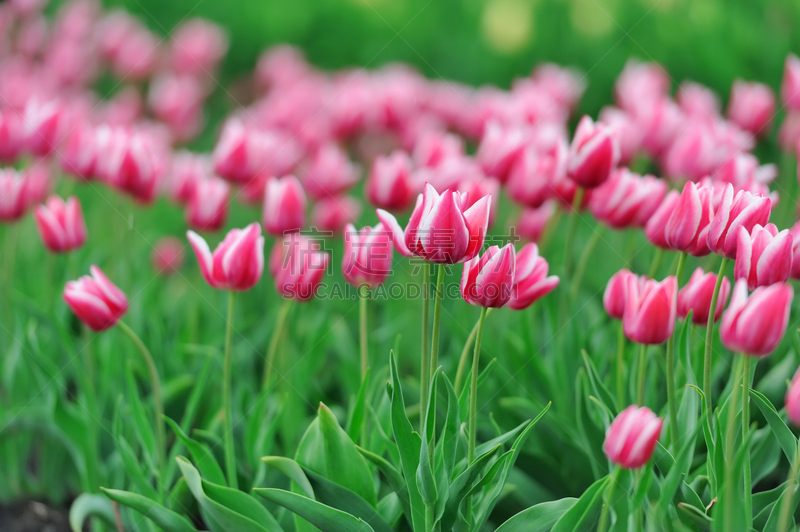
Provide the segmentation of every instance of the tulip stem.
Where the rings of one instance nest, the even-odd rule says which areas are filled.
[[[685,252],[680,252],[678,258],[678,262],[676,267],[676,271],[675,275],[678,288],[680,288],[681,276],[684,268],[687,255]]]
[[[723,257],[717,277],[710,305],[709,310],[704,349],[703,388],[705,394],[707,425],[711,427],[713,417],[712,398],[711,387],[712,353],[713,331],[715,320],[717,302],[722,282],[729,260],[728,258]]]
[[[677,400],[675,396],[676,387],[675,382],[674,338],[674,333],[667,338],[666,355],[666,370],[668,405],[669,409],[670,433],[673,454],[679,452],[679,443],[677,419],[678,419],[677,408]],[[680,279],[685,262],[686,257],[686,253],[679,253],[676,269],[676,277],[678,288],[680,285]]]
[[[644,407],[646,376],[647,348],[647,344],[642,344],[640,349],[638,373],[637,398],[637,404]]]
[[[368,346],[368,324],[367,320],[369,293],[367,285],[363,285],[357,290],[359,291],[360,331],[360,363],[362,382],[366,377],[369,365]]]
[[[585,246],[577,265],[574,276],[571,282],[570,298],[574,301],[577,297],[580,289],[580,285],[595,248],[601,239],[604,231],[604,225],[597,225],[594,229],[591,237]]]
[[[663,257],[664,251],[662,247],[656,247],[656,250],[652,260],[650,269],[648,273],[648,278],[654,278],[657,272]]]
[[[235,291],[229,291],[227,322],[226,328],[223,383],[223,402],[225,425],[224,446],[225,462],[228,479],[228,483],[231,488],[238,489],[235,452],[233,433],[232,407],[231,404],[231,364],[232,352],[231,354],[233,311],[234,307]]]
[[[476,450],[477,418],[477,403],[478,381],[480,355],[482,336],[485,319],[488,313],[486,307],[482,307],[479,319],[477,323],[477,333],[475,339],[471,376],[469,403],[469,433],[467,459],[467,468],[475,460]],[[472,499],[470,496],[465,504],[465,519],[467,523],[471,525],[472,517]]]
[[[618,407],[621,411],[625,402],[625,348],[626,338],[621,320],[619,324],[616,372],[616,386]]]
[[[475,324],[466,341],[460,357],[456,375],[454,387],[456,396],[460,396],[461,391],[463,387],[464,374],[466,369],[466,365],[470,351],[478,331],[480,321]],[[494,308],[488,308],[486,314],[487,316],[493,312]]]
[[[735,466],[734,465],[734,448],[736,432],[735,430],[736,408],[738,401],[743,372],[743,360],[734,360],[732,384],[730,396],[728,402],[728,417],[726,435],[725,458],[726,469],[724,494],[725,498],[725,514],[722,528],[725,530],[735,530],[734,505],[738,503],[738,498],[735,494],[735,487],[737,483],[734,477]]]
[[[796,444],[796,451],[787,480],[787,486],[783,496],[783,502],[780,510],[778,526],[778,532],[788,532],[790,528],[791,517],[793,512],[794,504],[794,496],[796,489],[798,474],[800,467],[800,439]]]
[[[598,528],[598,532],[607,532],[609,524],[609,520],[610,508],[614,495],[616,489],[617,481],[621,468],[614,466],[613,470],[610,474],[608,483],[603,498],[603,504]]]
[[[428,301],[430,285],[430,265],[426,263],[422,266],[423,272],[422,301],[421,350],[420,396],[420,431],[422,432],[424,428],[425,411],[427,406],[429,389],[430,371],[430,364],[428,339],[429,335],[429,301]]]
[[[162,471],[165,461],[164,457],[165,449],[164,415],[162,398],[161,385],[156,366],[152,357],[151,353],[136,333],[123,321],[119,321],[118,326],[130,339],[137,348],[145,362],[150,375],[153,396],[155,413],[155,425],[158,448],[156,454],[157,465],[159,472]],[[164,487],[159,473],[158,478],[159,492],[163,496]]]
[[[284,330],[288,314],[292,304],[293,299],[285,299],[280,309],[268,348],[262,383],[262,391],[267,390],[271,382],[272,371],[275,363],[275,358],[278,346]]]
[[[577,220],[585,192],[583,187],[578,186],[573,199],[567,231],[564,253],[564,263],[563,268],[565,280],[569,280],[571,275],[572,248],[577,224]]]
[[[441,310],[444,287],[445,265],[440,264],[438,268],[437,282],[435,295],[433,319],[432,339],[430,361],[430,371],[429,375],[432,375],[435,370],[438,366],[438,358],[440,338],[440,328]]]
[[[748,355],[743,355],[742,398],[742,442],[745,443],[748,435],[750,419],[749,398],[749,390],[751,374],[751,359]],[[744,479],[744,495],[745,517],[745,523],[748,529],[752,526],[752,495],[750,454],[749,449],[745,451],[745,457],[743,469]]]

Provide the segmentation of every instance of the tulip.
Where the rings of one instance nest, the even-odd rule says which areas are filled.
[[[307,205],[306,196],[301,184],[296,177],[290,175],[279,179],[272,179],[267,182],[264,196],[262,221],[266,231],[275,236],[298,231],[304,228]]]
[[[586,188],[595,188],[607,180],[619,162],[620,156],[619,143],[613,130],[600,123],[594,123],[590,117],[584,116],[578,124],[570,149],[568,172],[569,177],[579,186]]]
[[[217,178],[212,178],[196,183],[186,207],[186,220],[188,225],[194,229],[201,231],[216,231],[222,228],[226,223],[228,211],[229,192],[230,188],[226,182]]]
[[[406,153],[401,151],[396,151],[389,155],[383,155],[376,157],[366,182],[366,197],[376,207],[391,211],[402,211],[409,207],[414,198],[415,187],[411,179],[412,167],[412,161]]]
[[[202,107],[206,96],[206,90],[196,78],[186,75],[162,74],[152,80],[149,87],[148,102],[154,116],[168,126],[174,138],[180,141],[187,141],[197,135],[203,124],[203,111]]]
[[[646,107],[656,100],[660,100],[666,96],[670,87],[670,80],[668,75],[662,67],[656,63],[644,63],[631,59],[625,65],[623,70],[618,77],[615,84],[615,98],[620,108],[626,111],[630,111],[642,107]]]
[[[747,187],[754,183],[765,185],[772,182],[777,176],[777,169],[774,164],[760,165],[758,159],[750,153],[737,152],[722,163],[713,174],[712,178],[712,182],[731,183],[736,191]],[[721,201],[723,187],[720,185],[718,194]]]
[[[384,283],[391,271],[393,248],[391,234],[380,223],[374,227],[365,227],[357,231],[352,224],[348,223],[344,231],[344,252],[342,268],[345,279],[353,286],[358,287],[364,285],[370,289],[374,289]]]
[[[128,309],[128,300],[125,294],[107,278],[105,274],[95,264],[90,267],[91,276],[84,276],[76,281],[70,281],[66,284],[63,295],[65,301],[78,318],[93,330],[98,332],[103,331],[115,325],[126,313]]]
[[[462,297],[468,304],[487,308],[499,308],[508,303],[512,296],[512,289],[514,285],[515,269],[515,250],[513,244],[508,244],[501,249],[497,246],[490,246],[482,256],[477,256],[464,264],[460,288]]]
[[[682,82],[678,89],[676,99],[679,107],[687,116],[706,121],[713,121],[718,120],[721,106],[719,99],[714,92],[707,87],[695,82]]]
[[[426,183],[431,184],[436,190],[455,189],[463,182],[472,180],[485,179],[487,176],[476,161],[476,159],[466,157],[452,157],[444,161],[434,168],[422,167],[415,170],[412,175],[412,182],[416,190],[417,185],[421,187]]]
[[[618,108],[609,106],[602,109],[599,116],[599,121],[614,131],[618,139],[620,150],[620,164],[625,165],[629,164],[640,149],[642,144],[643,136],[642,132],[630,114]]]
[[[665,236],[666,226],[672,214],[676,208],[680,200],[680,195],[677,191],[671,190],[666,195],[660,205],[645,225],[645,235],[650,242],[655,246],[665,249],[670,249]]]
[[[517,220],[512,225],[521,237],[533,242],[538,242],[555,213],[556,208],[554,200],[548,200],[540,207],[534,209],[528,208],[523,209]]]
[[[75,196],[71,196],[66,202],[58,196],[51,196],[45,205],[37,206],[34,213],[38,231],[45,246],[54,253],[62,253],[78,249],[85,243],[87,236],[87,231],[80,203]]]
[[[727,184],[724,190],[721,203],[710,224],[707,239],[708,247],[714,252],[728,259],[735,259],[737,250],[739,229],[743,228],[749,232],[757,225],[767,225],[771,209],[771,202],[769,198],[753,194],[747,191],[741,190],[734,195],[733,185]]]
[[[627,282],[627,296],[623,316],[623,326],[625,334],[630,340],[645,345],[663,344],[670,337],[674,329],[676,316],[677,292],[677,281],[675,277],[671,276],[659,282],[651,279],[643,280],[630,276]]]
[[[184,246],[182,242],[174,237],[162,237],[156,244],[153,250],[152,257],[152,264],[157,273],[164,276],[172,274],[180,270],[184,260]]]
[[[216,289],[242,291],[249,290],[258,282],[263,272],[264,260],[264,238],[261,234],[261,226],[257,223],[253,223],[242,229],[232,229],[212,254],[208,245],[202,237],[193,231],[187,231],[187,237],[196,255],[202,275],[208,284]]]
[[[664,241],[669,248],[695,256],[704,256],[710,253],[707,243],[708,228],[714,213],[712,205],[713,190],[706,186],[698,186],[692,182],[687,182],[680,196],[666,223],[664,230]]]
[[[787,417],[791,423],[796,426],[800,426],[800,370],[798,370],[792,379],[787,391],[785,399],[785,406]]]
[[[175,31],[172,36],[170,46],[170,63],[174,71],[179,74],[186,74],[198,77],[211,76],[220,61],[224,56],[228,48],[227,38],[219,26],[199,18],[195,18],[183,22]]]
[[[729,306],[722,316],[720,326],[720,338],[724,346],[732,351],[759,357],[768,355],[778,346],[787,329],[794,289],[789,285],[780,283],[758,288],[748,296],[747,281],[741,278],[735,285]]]
[[[344,195],[336,197],[328,197],[321,200],[314,204],[311,214],[311,225],[318,230],[335,234],[340,234],[348,223],[355,223],[361,213],[361,203],[356,199],[351,196]]]
[[[767,86],[759,83],[736,80],[732,86],[727,113],[729,120],[744,130],[749,132],[758,137],[765,135],[769,132],[776,106],[775,97],[771,89]]]
[[[536,208],[540,206],[548,199],[554,196],[553,183],[564,180],[568,156],[568,148],[564,140],[554,143],[551,149],[546,150],[529,147],[520,155],[510,169],[506,184],[506,191],[513,200],[527,207]]]
[[[661,97],[653,101],[641,104],[629,111],[642,136],[641,143],[643,150],[653,157],[663,156],[665,151],[672,144],[685,121],[684,115],[675,103],[667,97]]]
[[[536,85],[561,104],[571,110],[577,106],[586,87],[586,83],[581,73],[575,70],[550,63],[543,63],[536,67],[531,76]]]
[[[359,173],[357,167],[351,163],[346,154],[335,145],[331,144],[319,149],[313,157],[311,164],[307,171],[302,177],[302,181],[305,191],[314,199],[320,199],[339,195],[353,187],[359,181]]]
[[[781,100],[786,107],[791,111],[800,111],[800,60],[795,54],[789,54],[786,58],[784,66],[783,78],[780,90]]]
[[[527,132],[518,127],[505,127],[496,122],[489,122],[486,126],[476,154],[476,159],[486,175],[505,182],[511,169],[526,147]]]
[[[604,453],[610,461],[626,469],[637,469],[648,463],[651,458],[661,433],[663,420],[657,417],[649,408],[632,405],[621,412],[613,421],[607,430],[603,447]]]
[[[378,219],[392,232],[395,247],[402,256],[418,256],[429,262],[444,264],[453,264],[466,262],[476,256],[482,248],[488,224],[491,196],[485,196],[468,209],[463,209],[464,198],[457,193],[447,189],[440,195],[430,184],[426,184],[424,192],[418,197],[416,206],[404,231],[394,216],[386,211],[377,210]]]
[[[789,111],[780,126],[778,133],[778,143],[783,151],[791,153],[796,153],[798,144],[800,140],[800,111]]]
[[[515,310],[522,310],[530,306],[537,300],[549,293],[559,284],[559,276],[548,276],[549,266],[546,260],[539,256],[538,246],[534,243],[528,243],[517,253],[515,259],[514,276],[511,297],[506,306]]]
[[[51,174],[46,162],[33,160],[27,167],[22,170],[22,176],[26,183],[24,191],[25,195],[25,202],[27,206],[43,202],[49,195],[52,189],[53,185]]]
[[[0,221],[6,222],[15,221],[21,218],[25,213],[29,205],[27,201],[28,196],[26,190],[29,183],[18,172],[12,169],[0,169]]]
[[[792,237],[792,266],[790,274],[790,278],[797,280],[800,280],[800,222],[798,222],[789,230]]]
[[[207,156],[183,150],[173,156],[169,172],[166,177],[164,185],[166,193],[170,200],[178,204],[186,204],[190,200],[197,185],[202,182],[212,177],[211,161]]]
[[[38,156],[46,156],[53,152],[59,145],[65,132],[66,124],[66,112],[61,102],[54,100],[45,102],[33,97],[25,106],[23,122],[25,127],[26,146],[32,153]]]
[[[298,233],[291,233],[275,243],[269,259],[269,269],[274,281],[277,290],[284,298],[300,301],[307,301],[313,298],[319,289],[319,285],[328,268],[329,256],[322,248],[321,240],[314,239]]]
[[[622,269],[613,275],[609,280],[603,295],[603,305],[608,315],[613,319],[622,320],[627,302],[627,287],[629,278],[640,279],[628,269]]]
[[[419,135],[418,139],[414,145],[413,156],[414,163],[418,166],[423,167],[436,167],[444,161],[452,157],[461,157],[465,155],[462,139],[455,135],[435,130],[429,130]]]
[[[717,280],[717,275],[713,273],[704,273],[701,268],[696,268],[686,285],[678,291],[677,314],[681,319],[685,319],[692,310],[692,321],[695,325],[704,326],[708,324],[712,298]],[[714,315],[714,323],[718,320],[724,308],[730,294],[731,287],[730,282],[727,278],[723,277]]]
[[[779,233],[777,227],[771,223],[764,226],[756,225],[750,234],[743,228],[739,228],[739,239],[734,274],[736,280],[743,279],[747,280],[748,288],[752,290],[760,286],[767,286],[772,284],[785,282],[791,273],[793,257],[793,238],[788,229]]]
[[[12,163],[17,160],[24,144],[24,123],[17,113],[12,110],[7,112],[0,112],[0,162],[7,163]]]
[[[111,186],[131,194],[138,200],[147,203],[154,200],[158,185],[166,165],[166,148],[154,134],[146,130],[129,131],[121,128],[110,130],[104,129],[100,134],[110,136],[106,150],[98,154],[97,172],[101,178]]]
[[[667,176],[676,179],[687,178],[693,180],[698,180],[712,172],[718,163],[719,146],[714,137],[711,124],[695,118],[686,123],[678,131],[673,140],[660,157],[662,166]]]
[[[485,197],[499,197],[500,187],[499,181],[490,177],[479,176],[465,179],[456,186],[456,190],[465,197],[463,205],[463,209],[468,209],[473,205]],[[495,219],[496,211],[490,210],[488,226],[491,227]]]
[[[104,139],[98,138],[95,127],[87,124],[81,124],[74,129],[67,138],[61,152],[61,167],[67,172],[85,181],[93,179],[96,175],[96,170],[98,155],[103,146]]]
[[[613,173],[611,178],[594,190],[589,203],[589,209],[596,218],[614,228],[639,227],[644,227],[659,207],[667,191],[667,187],[665,182],[652,176],[640,176],[625,168],[620,168]]]

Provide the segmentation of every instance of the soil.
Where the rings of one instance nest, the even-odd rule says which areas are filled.
[[[38,501],[22,501],[6,505],[0,505],[0,531],[7,532],[70,532],[68,517],[68,512],[67,508],[52,507]]]

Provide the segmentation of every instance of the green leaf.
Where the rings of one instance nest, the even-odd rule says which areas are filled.
[[[440,441],[435,450],[435,468],[438,496],[435,512],[437,520],[441,517],[450,492],[450,485],[452,481],[458,447],[460,424],[459,406],[454,388],[445,374],[441,374],[439,379],[444,380],[447,399],[447,414],[442,432]]]
[[[796,485],[793,489],[787,489],[781,494],[776,503],[775,503],[764,528],[764,532],[778,532],[779,528],[780,516],[786,498],[792,497],[791,506],[791,515],[793,516],[797,508],[798,502],[800,499],[796,493]]]
[[[531,507],[517,514],[509,519],[498,528],[494,532],[549,532],[558,520],[570,509],[574,506],[578,499],[574,498],[565,498],[559,500],[541,503]]]
[[[397,495],[400,502],[406,515],[411,515],[410,505],[408,497],[408,491],[406,483],[401,473],[395,467],[382,457],[364,449],[357,447],[358,451],[368,460],[375,465]]]
[[[187,448],[203,477],[213,483],[223,485],[227,484],[224,473],[215,458],[210,448],[205,444],[199,442],[187,436],[177,423],[165,415],[164,419],[174,432],[179,439]]]
[[[602,497],[609,480],[607,476],[595,481],[556,523],[552,529],[552,532],[582,532],[593,528],[597,519],[598,519],[602,504]]]
[[[669,508],[672,504],[673,500],[682,480],[688,475],[694,454],[695,442],[695,434],[692,434],[684,443],[678,454],[677,458],[667,474],[661,486],[661,491],[659,496],[658,507],[662,516],[668,515]]]
[[[308,498],[316,498],[313,489],[306,475],[300,465],[295,461],[289,458],[274,456],[262,457],[262,461],[268,465],[277,469],[283,473],[302,489]]]
[[[581,350],[581,352],[588,377],[594,393],[599,399],[615,416],[619,411],[614,395],[610,392],[603,382],[592,361],[585,350]]]
[[[441,518],[441,530],[450,530],[454,525],[458,516],[458,512],[461,502],[467,495],[471,489],[475,480],[487,464],[490,459],[495,455],[500,448],[500,443],[493,448],[486,452],[476,457],[475,461],[463,472],[454,479],[450,487],[449,491],[451,495],[446,502]]]
[[[155,471],[156,444],[153,426],[150,422],[143,402],[139,394],[135,379],[133,373],[133,366],[129,362],[126,367],[126,372],[129,394],[129,404],[135,429],[136,436],[139,440],[144,450],[144,457],[150,466],[151,470]]]
[[[120,504],[131,508],[149,519],[166,532],[193,532],[196,530],[185,517],[163,506],[151,499],[135,493],[119,490],[101,488],[103,492],[110,499]]]
[[[430,382],[428,398],[424,420],[423,429],[423,435],[420,448],[419,466],[416,471],[416,478],[420,493],[424,502],[428,506],[435,504],[438,498],[436,483],[431,462],[429,458],[429,448],[435,423],[436,403],[436,385],[441,368],[437,368],[431,378]]]
[[[265,489],[255,488],[255,493],[276,504],[282,506],[311,523],[323,532],[374,532],[373,528],[363,521],[351,515],[301,495],[278,489]]]
[[[770,401],[762,394],[756,390],[750,389],[750,394],[755,403],[766,419],[769,426],[775,436],[779,442],[783,451],[790,463],[794,460],[797,453],[797,442],[791,430],[784,421]]]
[[[97,517],[101,519],[111,526],[115,526],[115,518],[113,509],[109,500],[102,495],[85,493],[78,496],[73,502],[70,507],[69,514],[69,520],[70,526],[73,532],[81,532],[87,519],[93,516]]]
[[[366,418],[366,399],[368,384],[370,382],[371,368],[368,368],[365,376],[361,383],[357,397],[348,419],[346,432],[353,441],[358,441]]]
[[[375,532],[392,532],[392,527],[384,520],[379,512],[362,498],[355,493],[326,479],[310,470],[305,470],[308,478],[312,485],[318,502],[345,512],[363,520],[370,525]]]

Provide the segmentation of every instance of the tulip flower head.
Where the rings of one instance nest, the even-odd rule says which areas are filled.
[[[596,218],[614,228],[639,227],[644,227],[659,207],[667,192],[666,182],[651,176],[640,176],[625,168],[620,168],[613,173],[611,178],[593,191],[589,204],[589,209]]]
[[[677,291],[677,280],[673,275],[659,282],[651,279],[641,280],[635,277],[629,277],[627,285],[627,299],[623,315],[623,327],[625,335],[631,340],[640,344],[650,345],[663,344],[673,333],[676,317]]]
[[[366,195],[368,199],[374,206],[391,211],[402,211],[409,207],[414,199],[415,189],[412,179],[412,161],[406,153],[401,151],[396,151],[389,155],[380,155],[374,161],[366,183]]]
[[[216,231],[222,228],[227,220],[229,191],[230,187],[228,183],[218,178],[210,178],[196,183],[186,208],[186,219],[189,226],[197,230],[206,231]]]
[[[625,469],[638,469],[648,463],[651,458],[661,433],[663,420],[659,418],[648,408],[631,405],[621,412],[613,421],[607,430],[603,447],[604,452],[609,460]]]
[[[685,286],[678,291],[677,311],[678,316],[684,320],[692,310],[692,322],[699,326],[707,327],[713,293],[717,279],[717,275],[713,273],[704,273],[701,268],[697,268]],[[731,285],[727,277],[723,277],[716,305],[714,321],[718,320],[730,295]]]
[[[627,300],[627,291],[628,279],[631,278],[638,280],[645,280],[637,276],[627,269],[622,269],[613,275],[609,280],[603,295],[603,305],[608,315],[613,319],[622,320]]]
[[[796,426],[800,426],[800,370],[798,370],[792,379],[787,391],[785,399],[785,406],[787,417],[792,424]]]
[[[775,97],[771,89],[767,86],[759,83],[736,80],[732,86],[727,113],[728,117],[734,124],[758,137],[766,135],[769,131],[776,106]]]
[[[785,60],[782,84],[780,90],[781,100],[784,105],[788,107],[790,111],[800,111],[800,58],[793,54],[789,54]]]
[[[313,157],[309,168],[302,177],[302,181],[305,191],[314,199],[320,199],[340,195],[354,186],[359,181],[359,170],[348,158],[346,154],[336,145],[331,144],[320,148]]]
[[[750,234],[743,227],[739,229],[739,237],[734,274],[735,279],[746,279],[750,290],[760,286],[767,286],[772,284],[785,282],[791,273],[793,258],[793,238],[788,229],[778,232],[777,227],[771,223],[764,226],[756,225]]]
[[[312,209],[311,216],[311,225],[318,230],[335,234],[340,234],[348,223],[355,223],[361,213],[362,208],[361,202],[349,195],[342,195],[323,198],[315,203]]]
[[[538,246],[534,243],[528,243],[522,247],[520,251],[516,253],[513,282],[511,297],[506,306],[515,310],[522,310],[529,307],[533,303],[553,290],[559,283],[559,276],[548,276],[549,266],[546,260],[539,255]]]
[[[196,255],[203,277],[210,286],[217,289],[243,291],[251,289],[259,280],[263,272],[264,262],[264,238],[261,233],[261,226],[257,223],[253,223],[242,229],[232,229],[212,254],[208,245],[202,237],[193,231],[187,231],[187,237]]]
[[[291,233],[275,243],[269,259],[269,268],[277,290],[286,299],[293,299],[299,301],[307,301],[313,298],[318,291],[321,280],[328,270],[329,256],[323,249],[321,239],[314,239],[298,233]]]
[[[515,223],[511,224],[522,238],[537,243],[542,236],[554,214],[556,209],[556,204],[554,200],[549,200],[536,209],[528,208],[523,209]]]
[[[51,251],[55,253],[62,253],[78,249],[85,243],[87,236],[87,231],[83,214],[80,203],[75,196],[71,196],[66,202],[58,196],[51,196],[44,205],[37,206],[34,212],[37,228],[43,243]]]
[[[65,301],[78,318],[93,330],[99,332],[114,326],[126,313],[128,309],[128,300],[125,294],[107,278],[97,265],[92,265],[90,269],[91,276],[84,276],[75,281],[70,281],[66,284],[63,295]]]
[[[645,235],[652,244],[663,249],[669,249],[665,234],[667,223],[675,210],[680,200],[680,195],[676,190],[671,190],[666,195],[657,209],[645,225]]]
[[[770,354],[779,344],[787,329],[794,289],[789,285],[780,283],[758,288],[748,295],[747,281],[742,279],[736,282],[730,304],[722,316],[720,326],[720,338],[723,344],[732,351],[752,356],[761,357]]]
[[[384,283],[391,271],[393,248],[391,232],[387,231],[380,223],[374,227],[365,227],[357,231],[354,226],[348,223],[344,230],[344,253],[342,267],[344,277],[350,284],[356,287],[365,285],[371,290]]]
[[[174,237],[162,237],[156,244],[152,253],[152,263],[155,270],[158,274],[164,276],[172,274],[180,270],[184,260],[184,245],[181,241]]]
[[[506,189],[510,197],[515,201],[525,206],[533,208],[541,206],[546,200],[554,195],[553,184],[564,179],[566,174],[568,148],[566,142],[561,140],[548,149],[538,149],[532,146],[525,149],[512,166],[508,174]]]
[[[512,291],[514,284],[515,262],[515,250],[513,244],[507,244],[502,249],[497,246],[490,246],[483,255],[479,255],[464,264],[460,288],[462,297],[468,304],[489,308],[499,308],[508,303],[512,296]]]
[[[28,182],[16,171],[12,169],[0,169],[0,221],[9,222],[19,220],[25,213],[29,205],[27,192]]]
[[[290,175],[277,179],[272,179],[267,182],[264,196],[263,215],[263,225],[268,233],[276,236],[301,230],[305,225],[307,202],[305,192],[296,177]]]
[[[713,190],[706,186],[698,186],[692,182],[687,182],[676,204],[665,225],[664,241],[669,248],[687,253],[694,256],[704,256],[710,253],[707,243],[707,236],[710,223],[714,213],[712,204]]]
[[[440,195],[430,184],[426,184],[424,192],[418,197],[416,206],[404,231],[394,216],[386,211],[377,210],[378,218],[392,232],[395,247],[402,256],[418,256],[429,262],[452,264],[463,263],[475,257],[483,246],[489,220],[491,197],[486,195],[468,209],[464,208],[466,198],[454,191],[446,190]]]
[[[735,259],[738,245],[739,228],[743,228],[749,232],[757,225],[765,226],[768,222],[771,209],[771,200],[766,197],[741,190],[734,195],[733,185],[728,184],[724,189],[721,202],[710,224],[707,239],[708,247],[714,252],[729,259]]]
[[[790,277],[796,280],[800,280],[800,222],[798,222],[790,229],[790,233],[792,236],[792,268],[790,273]]]
[[[583,116],[578,125],[570,149],[568,168],[568,176],[578,185],[585,188],[594,188],[602,184],[608,179],[620,160],[620,149],[615,131],[600,123],[595,123],[587,116]]]

